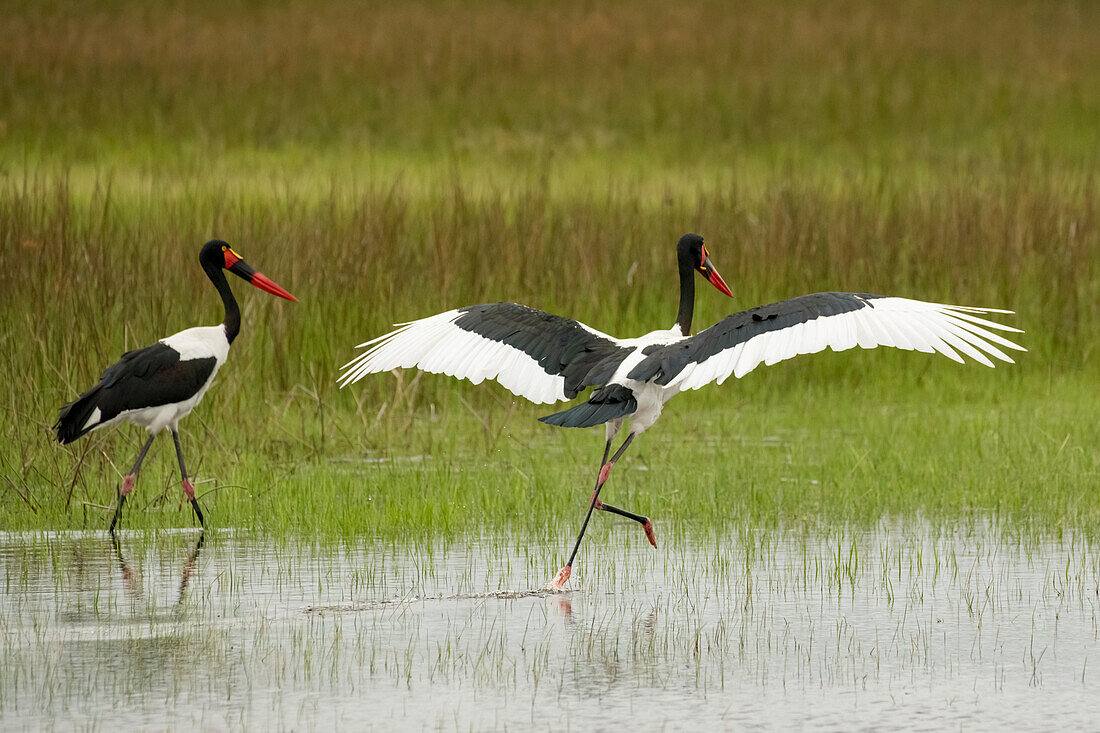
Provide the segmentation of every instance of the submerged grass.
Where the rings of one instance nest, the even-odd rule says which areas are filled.
[[[10,377],[0,399],[0,527],[99,527],[138,445],[137,429],[103,431],[63,450],[49,441],[55,412],[126,350],[221,315],[194,257],[203,240],[219,235],[302,300],[293,306],[239,286],[245,328],[212,392],[184,425],[186,449],[214,523],[291,532],[414,534],[509,523],[546,527],[577,516],[602,446],[596,433],[553,432],[533,421],[542,412],[495,386],[472,387],[435,376],[383,375],[338,392],[335,374],[360,343],[403,321],[467,303],[513,300],[574,317],[624,337],[669,326],[675,309],[674,241],[687,230],[701,232],[737,299],[700,292],[697,323],[704,326],[737,309],[817,290],[853,290],[1016,309],[1027,352],[1018,365],[992,371],[910,353],[826,354],[760,370],[744,380],[678,398],[631,452],[609,488],[674,531],[703,522],[873,521],[883,513],[987,513],[1045,524],[1096,526],[1100,228],[1097,205],[1095,6],[1073,3],[919,2],[894,6],[698,3],[686,8],[631,2],[549,9],[503,3],[288,3],[273,9],[244,4],[8,4],[0,16],[0,197],[0,369]],[[184,523],[171,449],[159,444],[146,468],[127,521],[152,528]]]
[[[655,724],[728,720],[827,724],[936,719],[1042,723],[1053,716],[1078,728],[1095,716],[1098,558],[1095,541],[1069,530],[1057,538],[1020,532],[1015,524],[963,519],[944,526],[909,520],[807,532],[785,527],[728,532],[713,527],[653,552],[638,533],[632,540],[596,535],[572,593],[515,592],[537,586],[558,566],[553,551],[508,533],[461,535],[425,543],[275,539],[244,532],[214,532],[201,547],[194,532],[123,533],[116,546],[101,532],[0,533],[0,645],[6,662],[0,670],[0,711],[13,723],[48,726],[62,719],[90,729],[126,723],[148,726],[222,722],[251,727],[318,727],[338,722],[362,725],[400,715],[402,720],[440,728],[569,723],[613,727],[638,708],[652,705]]]

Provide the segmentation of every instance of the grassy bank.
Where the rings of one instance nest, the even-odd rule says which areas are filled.
[[[0,10],[0,177],[0,365],[10,384],[0,396],[0,527],[98,526],[139,443],[136,428],[98,433],[65,450],[49,442],[57,408],[91,383],[122,351],[222,315],[195,259],[201,242],[218,235],[302,300],[295,306],[238,286],[246,325],[214,389],[185,425],[187,451],[215,523],[281,530],[403,533],[521,522],[543,527],[575,520],[601,445],[596,433],[551,432],[533,421],[542,412],[495,386],[456,385],[446,378],[384,375],[338,392],[334,376],[358,343],[400,322],[466,303],[512,300],[571,316],[620,336],[669,326],[675,311],[674,241],[685,231],[701,232],[737,299],[701,291],[696,323],[709,325],[730,311],[821,289],[856,290],[1015,309],[1028,351],[1018,365],[992,371],[904,353],[826,354],[757,371],[742,381],[678,398],[623,466],[623,505],[677,521],[667,531],[711,521],[873,520],[882,514],[987,512],[1019,520],[1095,526],[1100,320],[1100,232],[1096,205],[1100,71],[1091,4],[916,2],[882,7],[703,3],[676,9],[642,3],[554,8],[486,2],[352,5],[312,2],[269,8],[233,3],[206,6],[29,4]],[[132,525],[183,524],[171,451],[161,444],[142,477]]]
[[[547,410],[516,401],[499,386],[471,387],[440,376],[382,375],[342,391],[335,389],[336,369],[354,353],[353,345],[399,321],[465,303],[511,298],[564,313],[624,336],[667,325],[676,306],[672,246],[678,225],[736,233],[710,238],[710,248],[744,306],[829,287],[1013,307],[1029,349],[1017,365],[990,370],[925,355],[885,351],[820,355],[760,370],[739,381],[676,398],[661,425],[643,439],[627,466],[653,468],[623,480],[635,509],[694,522],[723,517],[765,522],[794,518],[872,521],[883,512],[984,512],[1056,524],[1096,522],[1096,354],[1079,344],[1096,343],[1094,229],[1075,230],[1084,246],[1055,258],[1044,245],[1063,220],[1087,210],[1028,193],[1031,216],[997,217],[1007,194],[957,189],[934,200],[776,192],[763,200],[717,195],[693,207],[649,208],[634,200],[606,199],[594,208],[556,202],[534,190],[488,202],[464,200],[461,189],[429,207],[390,192],[335,193],[325,207],[282,200],[115,201],[108,192],[79,204],[59,186],[6,191],[0,214],[16,255],[4,276],[5,372],[16,376],[4,405],[5,526],[99,525],[137,445],[139,430],[100,432],[66,450],[51,444],[49,427],[59,405],[92,381],[123,350],[194,323],[218,321],[218,302],[195,263],[196,245],[210,232],[234,231],[240,252],[302,299],[292,306],[240,285],[246,327],[217,386],[185,425],[194,473],[217,481],[203,486],[218,523],[276,528],[405,533],[520,521],[543,525],[574,518],[601,446],[597,433],[552,431],[533,421]],[[179,524],[178,489],[171,451],[161,445],[143,480],[140,523]],[[700,323],[714,322],[731,307],[716,294],[700,291]],[[999,242],[979,236],[1001,226]]]

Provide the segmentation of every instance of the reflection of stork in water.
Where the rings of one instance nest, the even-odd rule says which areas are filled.
[[[558,611],[567,625],[572,625],[572,604],[570,598],[566,595],[556,595],[557,605]]]
[[[126,560],[117,536],[111,532],[111,541],[119,564],[126,596],[140,598],[144,595],[139,577],[131,568]],[[183,567],[179,588],[179,592],[176,607],[180,607],[184,600],[186,590],[197,566],[197,560],[205,541],[205,533],[200,531],[195,545]]]
[[[126,596],[135,596],[139,598],[143,595],[141,586],[137,581],[134,573],[128,564],[121,550],[120,544],[116,535],[111,532],[110,537],[120,568],[123,582],[124,591]]]

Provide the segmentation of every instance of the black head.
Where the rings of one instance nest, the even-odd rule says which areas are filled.
[[[678,260],[687,262],[693,268],[698,268],[705,260],[706,256],[703,238],[699,235],[693,233],[689,233],[682,236],[679,240],[677,246],[677,252]]]
[[[264,291],[292,301],[296,301],[295,297],[261,273],[257,272],[240,257],[224,240],[211,240],[204,245],[200,252],[200,262],[204,268],[210,271],[225,269]]]
[[[689,233],[682,236],[677,245],[677,256],[679,262],[697,271],[711,283],[714,287],[728,296],[732,297],[732,293],[711,262],[702,237],[693,233]]]
[[[232,252],[228,243],[222,240],[215,239],[207,242],[201,249],[199,259],[204,266],[208,264],[227,269],[225,254]]]

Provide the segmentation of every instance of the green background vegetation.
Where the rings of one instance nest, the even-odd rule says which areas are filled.
[[[497,385],[475,387],[432,375],[378,375],[341,392],[334,378],[357,344],[401,322],[463,304],[509,299],[574,317],[622,337],[672,325],[677,293],[672,246],[685,230],[702,233],[736,300],[700,289],[697,327],[735,310],[819,289],[855,290],[1014,309],[1028,353],[1006,368],[960,367],[940,357],[886,351],[831,353],[785,363],[672,401],[660,423],[638,441],[608,486],[608,501],[655,516],[661,532],[693,531],[703,523],[874,522],[885,513],[945,517],[978,514],[1051,526],[1099,526],[1100,242],[1096,189],[1100,153],[1100,7],[1088,3],[900,3],[577,3],[208,3],[7,3],[0,18],[0,371],[0,527],[100,527],[143,434],[133,427],[100,431],[65,449],[51,443],[50,426],[60,405],[88,387],[122,351],[222,315],[195,258],[203,241],[217,235],[301,299],[295,306],[237,284],[245,328],[213,390],[184,425],[185,448],[214,525],[320,533],[401,535],[519,525],[558,533],[571,531],[589,493],[603,441],[597,431],[553,431],[533,419],[550,411],[517,400]],[[148,460],[126,524],[155,527],[189,523],[167,438]]]

